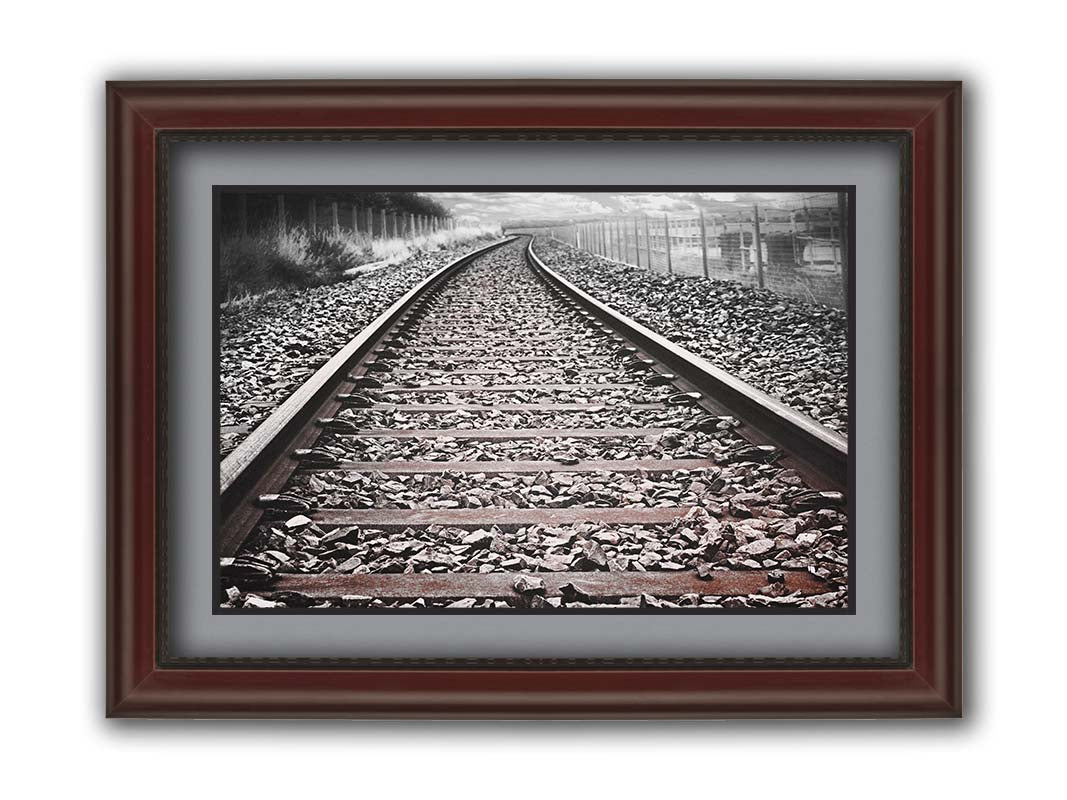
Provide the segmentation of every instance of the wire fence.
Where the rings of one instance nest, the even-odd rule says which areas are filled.
[[[731,280],[842,308],[846,306],[848,271],[847,193],[791,194],[789,200],[723,214],[668,214],[615,216],[535,228],[521,228],[523,232],[545,235],[589,253],[654,272]]]

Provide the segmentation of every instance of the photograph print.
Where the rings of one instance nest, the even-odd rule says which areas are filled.
[[[451,188],[328,186],[218,186],[214,191],[215,397],[214,612],[223,614],[420,612],[848,614],[856,610],[850,504],[854,480],[849,451],[855,193],[850,186]]]

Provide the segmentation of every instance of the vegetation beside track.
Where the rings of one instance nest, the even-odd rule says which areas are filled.
[[[453,230],[443,229],[411,237],[375,238],[348,230],[319,229],[313,232],[301,225],[281,231],[267,229],[248,235],[233,234],[222,237],[219,244],[218,292],[224,309],[244,305],[275,292],[327,285],[354,277],[364,269],[389,266],[421,253],[433,253],[450,250],[496,234],[497,230],[484,227],[460,227]]]

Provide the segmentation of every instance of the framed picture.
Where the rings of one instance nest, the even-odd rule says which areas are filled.
[[[108,714],[113,716],[504,717],[956,716],[960,714],[960,84],[851,82],[314,81],[108,84]]]

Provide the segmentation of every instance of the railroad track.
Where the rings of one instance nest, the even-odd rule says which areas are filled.
[[[840,607],[847,582],[847,446],[845,440],[596,301],[540,263],[528,237],[498,241],[456,261],[412,289],[329,361],[222,462],[220,470],[219,576],[223,607],[420,607],[687,606],[710,608],[811,604]]]

